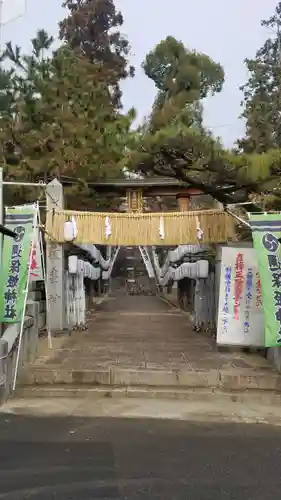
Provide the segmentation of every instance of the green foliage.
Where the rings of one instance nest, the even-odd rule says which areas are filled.
[[[240,88],[244,93],[244,110],[242,115],[246,120],[246,137],[238,142],[240,149],[248,153],[256,152],[261,153],[265,152],[273,148],[281,148],[281,52],[280,37],[278,33],[281,20],[281,2],[279,2],[275,10],[274,14],[269,20],[261,22],[262,26],[270,29],[270,36],[266,41],[262,47],[258,50],[254,59],[246,59],[245,63],[249,74],[249,78],[246,84]]]
[[[6,164],[5,173],[9,178],[33,181],[55,177],[73,179],[77,186],[66,189],[67,203],[74,208],[85,208],[97,203],[97,199],[91,200],[86,181],[122,176],[124,152],[131,124],[135,116],[133,109],[125,115],[116,110],[108,93],[111,78],[101,63],[92,63],[86,58],[76,54],[64,45],[50,57],[42,57],[42,52],[51,41],[41,31],[33,41],[34,52],[29,56],[21,56],[20,50],[8,44],[5,55],[15,66],[11,74],[12,86],[15,98],[15,106],[12,114],[3,113],[0,117],[0,137],[3,152],[9,143],[16,162],[6,155]],[[34,192],[30,191],[30,196],[34,196]]]
[[[134,68],[128,65],[127,61],[130,51],[129,43],[126,37],[121,34],[119,30],[123,24],[123,18],[121,12],[116,10],[113,0],[66,0],[63,5],[68,9],[69,15],[59,24],[60,30],[60,39],[68,44],[69,47],[77,53],[86,57],[90,62],[95,63],[102,64],[104,69],[108,74],[110,89],[109,93],[115,105],[121,107],[121,98],[120,81],[134,75]]]
[[[139,145],[130,157],[130,167],[146,175],[162,175],[168,177],[173,177],[197,188],[204,188],[205,192],[209,193],[213,192],[212,185],[221,174],[222,161],[220,157],[223,151],[220,144],[203,126],[203,109],[202,100],[208,96],[221,91],[224,80],[224,72],[222,67],[210,59],[207,55],[186,49],[183,43],[170,36],[161,42],[147,55],[143,64],[143,68],[146,74],[155,83],[157,94],[151,114],[146,125],[138,131],[138,137]],[[220,164],[214,172],[215,157]],[[213,170],[208,167],[212,160]]]
[[[129,167],[146,175],[157,175],[176,178],[207,193],[214,193],[213,186],[217,184],[219,179],[225,181],[228,171],[223,166],[223,150],[219,141],[213,138],[211,134],[203,127],[203,109],[202,100],[208,96],[220,91],[224,81],[224,73],[222,67],[210,59],[207,55],[186,49],[181,42],[170,36],[158,44],[147,56],[143,64],[143,68],[146,74],[154,83],[158,92],[152,111],[147,123],[138,132],[138,147],[130,154]]]
[[[244,90],[244,115],[248,132],[236,150],[228,151],[203,125],[203,99],[223,90],[224,69],[207,55],[186,48],[183,43],[170,36],[163,40],[146,57],[142,67],[155,86],[158,93],[146,124],[132,131],[135,112],[132,108],[127,114],[122,112],[120,82],[134,74],[134,69],[127,63],[130,50],[128,39],[119,32],[124,22],[121,13],[116,10],[113,0],[66,0],[64,5],[68,10],[67,17],[59,24],[59,34],[62,44],[58,50],[51,52],[53,40],[43,29],[32,40],[32,53],[23,55],[20,47],[8,43],[1,59],[8,59],[10,70],[0,67],[0,154],[7,178],[29,181],[45,180],[55,177],[73,184],[65,189],[68,206],[79,209],[107,207],[105,200],[94,195],[88,188],[88,182],[92,181],[124,176],[124,167],[141,175],[153,175],[173,177],[212,196],[224,204],[251,199],[261,202],[263,207],[281,207],[281,118],[281,78],[280,49],[277,36],[269,38],[253,60],[246,61],[250,76]],[[18,190],[9,191],[9,203],[33,200],[38,195],[32,190]],[[281,1],[273,17],[262,24],[272,28],[281,22]]]
[[[281,155],[280,150],[272,150],[265,154],[238,154],[225,150],[219,140],[214,138],[211,134],[197,130],[191,127],[183,127],[182,123],[170,126],[164,127],[156,132],[152,133],[146,130],[139,130],[139,145],[136,150],[131,152],[129,167],[145,175],[156,175],[175,178],[194,188],[199,189],[224,204],[242,202],[255,199],[261,204],[261,198],[255,195],[262,194],[262,207],[281,207],[281,187],[280,183],[281,163]],[[250,208],[254,210],[254,206]]]
[[[2,115],[6,114],[7,115],[11,115],[13,108],[15,98],[14,93],[12,77],[12,72],[4,69],[0,67],[0,114]]]
[[[263,149],[261,137],[266,142],[270,127],[270,123],[263,129],[257,125],[250,140],[259,142],[260,147],[256,148],[245,147],[243,154],[241,150],[231,152],[224,149],[219,139],[214,138],[212,134],[204,128],[202,117],[203,109],[202,100],[206,97],[220,91],[224,80],[223,68],[210,59],[207,55],[187,50],[182,43],[171,37],[167,37],[148,54],[143,64],[146,75],[153,80],[158,92],[151,114],[146,125],[138,130],[138,147],[131,154],[129,162],[130,168],[145,175],[155,175],[173,177],[212,196],[224,204],[247,201],[249,199],[257,199],[257,193],[263,193],[263,206],[267,207],[267,200],[272,207],[273,199],[276,206],[281,206],[280,176],[281,156],[279,149],[270,149],[270,141]],[[248,101],[248,112],[252,105],[257,120],[268,120],[267,114],[264,118],[258,108],[250,101],[251,95],[250,86],[257,83],[250,81],[244,91]],[[249,115],[248,130],[255,118]],[[277,131],[272,136],[275,140],[274,148],[278,138]],[[261,78],[267,79],[268,75],[261,73]],[[264,101],[269,105],[269,101],[265,94]],[[262,151],[268,151],[265,155]]]
[[[158,90],[167,94],[168,98],[182,93],[186,93],[186,102],[192,102],[200,98],[204,98],[210,93],[215,93],[221,91],[224,80],[224,73],[222,67],[218,64],[214,63],[207,55],[187,50],[182,42],[178,41],[174,37],[170,36],[158,44],[153,51],[148,54],[143,64],[143,68],[147,76],[154,81],[155,85]]]
[[[167,124],[178,122],[182,122],[186,126],[196,125],[198,129],[202,127],[202,107],[199,102],[210,94],[214,94],[221,91],[224,80],[224,72],[221,66],[210,59],[207,55],[186,49],[182,42],[178,41],[174,37],[170,36],[158,44],[146,57],[142,65],[146,74],[154,83],[158,92],[154,105],[150,119],[150,127],[152,131],[161,128]]]

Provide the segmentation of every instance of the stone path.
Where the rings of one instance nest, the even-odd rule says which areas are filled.
[[[0,409],[0,414],[9,414],[52,417],[57,416],[67,416],[103,418],[107,417],[129,419],[150,419],[173,420],[195,422],[225,422],[253,424],[269,424],[281,427],[280,410],[280,405],[247,400],[242,402],[236,402],[216,399],[212,401],[205,400],[193,401],[169,399],[146,398],[130,398],[126,397],[110,398],[106,397],[93,399],[88,397],[76,398],[63,396],[59,398],[55,397],[34,398],[26,397],[21,399],[17,398],[9,399]]]
[[[259,374],[260,379],[265,375],[275,374],[273,369],[264,358],[257,354],[252,354],[228,352],[224,353],[218,352],[214,341],[203,335],[193,330],[187,316],[182,314],[179,310],[169,305],[160,298],[152,296],[131,296],[119,294],[115,297],[111,297],[100,306],[100,310],[93,313],[88,322],[88,330],[83,332],[75,332],[68,338],[59,340],[60,345],[53,350],[41,355],[33,366],[33,369],[40,368],[46,372],[51,370],[64,371],[66,378],[72,373],[72,382],[81,383],[82,372],[95,371],[104,375],[111,370],[121,369],[141,373],[142,378],[138,384],[147,384],[145,373],[154,373],[156,386],[161,385],[174,385],[169,380],[178,380],[178,373],[200,374],[211,373],[217,378],[219,372],[251,375]],[[110,383],[106,378],[101,376],[96,380],[97,384]],[[161,383],[160,379],[164,373],[174,377]],[[128,384],[125,379],[120,385],[130,385],[133,381]],[[119,383],[111,379],[112,384]],[[76,373],[74,381],[72,372]],[[60,383],[59,376],[56,383]],[[66,383],[66,379],[60,381]]]

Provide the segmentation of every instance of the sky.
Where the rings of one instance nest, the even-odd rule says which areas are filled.
[[[155,95],[155,89],[152,82],[144,75],[141,64],[147,54],[160,41],[170,35],[180,40],[189,48],[205,53],[224,67],[226,80],[223,91],[218,95],[208,98],[204,104],[204,124],[213,130],[214,135],[222,137],[225,147],[231,147],[237,138],[242,137],[244,132],[244,123],[239,117],[241,110],[240,104],[243,96],[239,88],[247,79],[247,73],[243,60],[254,56],[256,51],[271,34],[267,29],[260,26],[260,21],[272,16],[278,0],[172,0],[115,0],[116,5],[122,12],[124,18],[123,33],[127,35],[132,47],[131,61],[136,68],[136,75],[134,79],[125,82],[123,86],[123,98],[124,108],[128,109],[133,106],[137,109],[139,122],[149,114]],[[64,15],[60,0],[3,0],[1,45],[10,40],[28,50],[30,46],[30,40],[38,29],[43,28],[56,38],[57,32],[57,23]]]

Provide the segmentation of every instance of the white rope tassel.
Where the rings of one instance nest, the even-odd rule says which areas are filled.
[[[159,235],[161,240],[164,240],[165,238],[165,233],[164,220],[163,216],[160,217],[159,226]]]
[[[110,218],[107,216],[105,220],[105,234],[106,238],[109,238],[111,235],[112,234],[111,229]]]
[[[198,216],[195,217],[196,221],[196,226],[197,234],[197,238],[200,242],[201,239],[202,241],[203,235],[204,234],[202,228],[201,230],[199,218]]]
[[[73,234],[75,240],[78,234],[78,230],[77,227],[76,220],[73,216],[71,220],[72,220],[73,230]]]

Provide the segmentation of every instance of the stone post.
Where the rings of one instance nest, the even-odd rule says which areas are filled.
[[[47,240],[46,251],[46,269],[47,281],[48,299],[47,324],[52,332],[63,330],[66,326],[65,293],[64,252],[63,245]],[[64,205],[63,194],[63,187],[57,179],[53,179],[46,187],[46,199],[47,211],[50,211],[54,209],[63,209]]]

